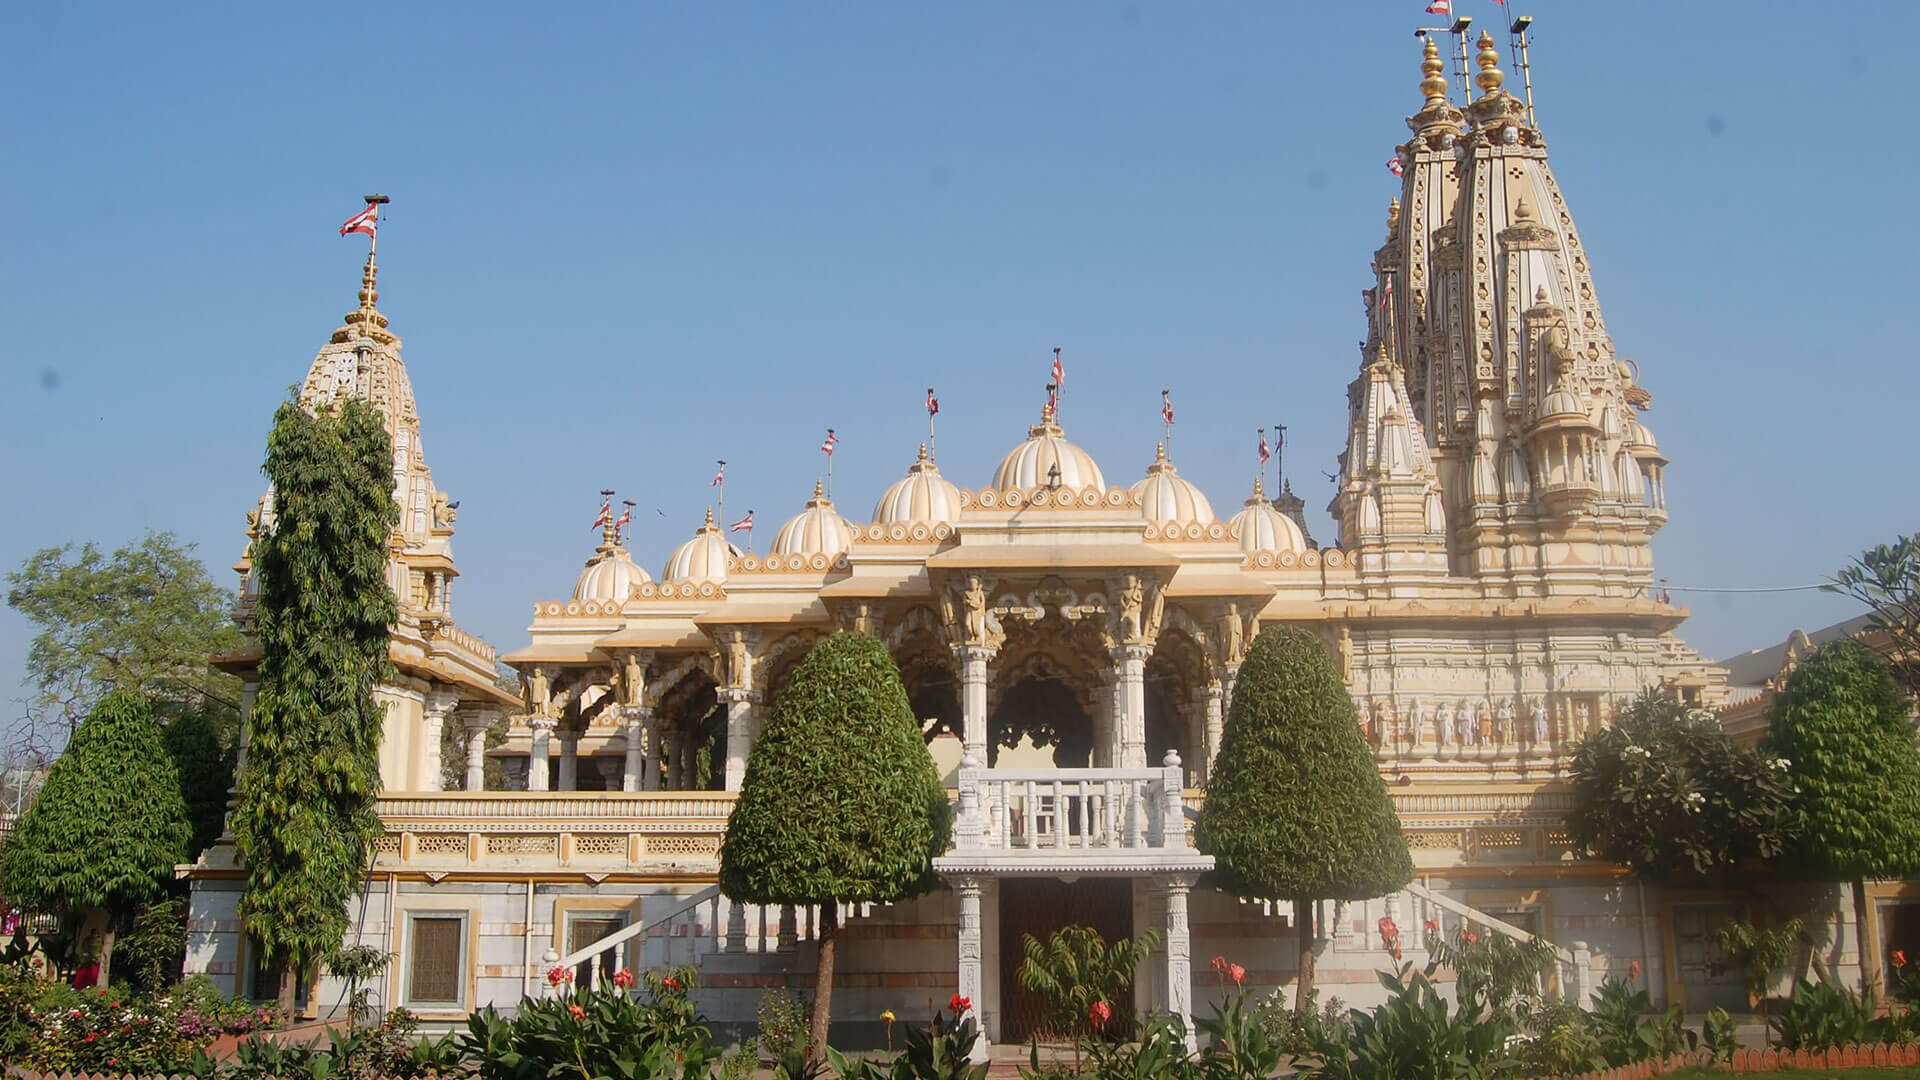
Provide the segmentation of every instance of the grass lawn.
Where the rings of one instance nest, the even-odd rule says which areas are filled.
[[[1782,1068],[1765,1072],[1729,1072],[1724,1068],[1682,1068],[1661,1074],[1662,1080],[1727,1080],[1732,1076],[1753,1076],[1767,1080],[1920,1080],[1920,1065],[1902,1065],[1896,1068]]]
[[[1920,1080],[1920,1066],[1860,1068],[1844,1070],[1816,1069],[1792,1069],[1736,1074],[1724,1069],[1707,1070],[1695,1067],[1683,1069],[1661,1075],[1663,1079],[1684,1080],[1726,1080],[1734,1076],[1749,1076],[1766,1080]]]

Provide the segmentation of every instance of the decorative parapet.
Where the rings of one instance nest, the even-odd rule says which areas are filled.
[[[411,794],[381,798],[375,806],[388,832],[374,842],[375,870],[414,871],[431,877],[460,872],[484,873],[533,869],[545,872],[570,869],[588,875],[602,875],[644,867],[653,872],[675,869],[701,876],[713,873],[734,793],[704,792],[600,792]]]

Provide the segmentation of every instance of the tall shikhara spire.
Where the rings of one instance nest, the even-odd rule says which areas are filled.
[[[1454,570],[1524,593],[1563,591],[1554,578],[1580,577],[1582,590],[1629,593],[1652,583],[1649,538],[1667,519],[1660,472],[1666,463],[1636,413],[1652,404],[1631,366],[1621,361],[1603,322],[1589,263],[1525,103],[1507,92],[1492,38],[1483,32],[1477,41],[1476,97],[1462,108],[1451,102],[1436,43],[1424,42],[1420,109],[1407,120],[1414,137],[1395,152],[1403,167],[1402,188],[1386,242],[1375,254],[1365,367],[1382,351],[1404,375],[1410,419],[1425,429],[1442,498]],[[1334,506],[1348,544],[1347,520],[1364,523],[1358,507],[1349,507],[1355,453],[1350,447],[1346,486]]]

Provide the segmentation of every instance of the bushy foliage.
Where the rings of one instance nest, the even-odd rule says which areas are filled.
[[[165,749],[162,729],[145,698],[133,692],[115,691],[102,698],[75,733],[65,754],[55,763],[38,797],[11,833],[0,857],[0,880],[9,899],[31,910],[75,914],[94,908],[124,909],[159,896],[175,865],[186,856],[191,831],[175,765]]]
[[[1589,734],[1579,745],[1570,768],[1575,802],[1567,826],[1575,841],[1599,857],[1628,865],[1645,880],[1664,881],[1678,874],[1704,874],[1730,867],[1744,857],[1772,858],[1780,854],[1786,842],[1793,783],[1780,759],[1735,746],[1713,717],[1650,691],[1635,701],[1612,726]]]
[[[290,994],[292,975],[330,952],[345,935],[348,903],[364,873],[367,847],[381,829],[374,811],[383,710],[372,692],[392,676],[387,643],[398,605],[386,579],[389,538],[399,516],[392,494],[391,439],[377,410],[363,401],[349,400],[335,413],[309,414],[294,400],[280,406],[268,442],[266,471],[272,483],[275,517],[252,551],[262,591],[254,631],[261,648],[260,685],[249,720],[248,752],[233,820],[234,839],[249,876],[241,907],[243,923],[266,957],[286,961],[282,995]]]
[[[1130,1018],[1118,1015],[1114,1004],[1127,994],[1139,964],[1151,953],[1159,939],[1152,930],[1136,938],[1125,938],[1109,943],[1092,927],[1072,924],[1056,932],[1045,943],[1031,935],[1023,936],[1023,958],[1016,976],[1021,986],[1043,999],[1046,1015],[1042,1028],[1047,1035],[1079,1042],[1126,1030]]]
[[[945,848],[950,834],[949,808],[936,769],[922,740],[895,663],[882,643],[868,634],[841,632],[819,641],[795,670],[753,748],[720,853],[719,885],[732,900],[765,904],[820,904],[821,916],[811,1041],[816,1050],[824,1048],[831,1002],[838,902],[890,902],[934,887],[931,859]]]
[[[972,1002],[956,994],[950,999],[947,1012],[935,1011],[926,1027],[908,1025],[905,1032],[906,1048],[890,1060],[852,1059],[829,1047],[825,1059],[841,1080],[984,1080],[989,1068],[987,1062],[973,1063],[971,1056],[980,1036],[978,1025],[970,1012]],[[787,1080],[803,1080],[789,1071]]]
[[[721,1054],[689,996],[695,985],[695,969],[650,972],[643,993],[628,992],[635,980],[631,972],[620,972],[610,988],[584,990],[551,998],[523,1000],[516,1016],[506,1019],[490,1006],[469,1017],[467,1029],[458,1039],[462,1057],[482,1080],[543,1080],[552,1076],[619,1077],[631,1080],[698,1080],[706,1076]]]
[[[1715,932],[1715,946],[1738,970],[1750,998],[1759,1002],[1764,1016],[1767,1008],[1767,994],[1775,972],[1786,964],[1803,929],[1803,922],[1796,917],[1775,928],[1761,929],[1743,920],[1728,921]]]
[[[1298,1075],[1313,1080],[1397,1080],[1404,1077],[1456,1080],[1482,1080],[1516,1073],[1519,1062],[1508,1050],[1508,1039],[1517,1032],[1511,1021],[1489,1015],[1479,1004],[1467,1002],[1454,1009],[1434,987],[1428,975],[1404,964],[1397,972],[1377,974],[1391,996],[1374,1010],[1351,1013],[1352,1034],[1349,1040],[1318,1045]]]
[[[1893,543],[1878,545],[1862,552],[1825,587],[1830,591],[1848,594],[1869,608],[1868,627],[1878,633],[1884,642],[1883,654],[1897,681],[1911,694],[1920,694],[1920,534],[1899,536]]]
[[[188,859],[196,858],[221,835],[234,777],[236,746],[223,739],[219,725],[207,709],[196,709],[174,716],[165,726],[164,742],[175,765],[192,832],[187,852]]]
[[[1326,899],[1363,899],[1395,891],[1412,879],[1412,864],[1399,819],[1358,725],[1356,709],[1332,659],[1318,637],[1300,628],[1266,630],[1257,638],[1239,672],[1212,779],[1196,827],[1197,847],[1216,858],[1215,881],[1241,896],[1293,901],[1299,918],[1302,1000],[1312,985],[1311,901]]]
[[[1459,926],[1450,940],[1439,933],[1437,922],[1425,927],[1431,967],[1450,967],[1456,972],[1456,997],[1462,1002],[1479,1006],[1489,1014],[1521,1024],[1542,1004],[1543,979],[1554,970],[1558,960],[1552,944],[1539,936],[1525,943],[1502,933],[1482,932],[1469,925]]]
[[[46,1072],[104,1072],[142,1075],[204,1070],[204,1051],[217,1036],[250,1032],[278,1026],[278,1013],[243,1001],[228,1001],[203,980],[188,980],[163,995],[129,996],[117,990],[77,990],[39,978],[28,963],[0,963],[0,1054],[7,1062]]]

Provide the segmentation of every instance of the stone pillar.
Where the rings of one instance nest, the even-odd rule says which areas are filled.
[[[755,735],[755,708],[760,699],[759,691],[742,687],[730,687],[719,691],[720,700],[725,703],[727,712],[726,754],[724,773],[724,790],[738,792],[743,780]]]
[[[1148,766],[1146,745],[1145,722],[1144,665],[1153,650],[1148,645],[1124,645],[1112,650],[1116,668],[1117,739],[1120,755],[1117,765],[1122,768],[1143,768]]]
[[[982,881],[978,876],[962,875],[953,879],[959,895],[958,948],[958,994],[972,1002],[971,1014],[978,1021],[984,1009],[982,960],[983,954],[982,909]],[[985,1062],[988,1058],[988,1042],[983,1028],[970,1057],[974,1062]],[[955,1016],[956,1023],[963,1018]]]
[[[625,749],[621,791],[630,792],[642,790],[645,778],[645,764],[650,748],[652,710],[646,706],[632,705],[623,707]]]
[[[446,719],[459,704],[458,694],[450,689],[436,689],[428,693],[424,698],[422,741],[417,758],[418,764],[415,780],[416,789],[422,791],[440,791],[443,787],[441,771],[442,767],[441,751]]]
[[[1168,877],[1165,889],[1165,919],[1164,974],[1167,1011],[1180,1020],[1187,1033],[1186,1042],[1189,1053],[1198,1048],[1192,1025],[1192,1001],[1191,950],[1188,913],[1188,894],[1195,880],[1193,875],[1175,874]]]
[[[987,693],[988,667],[997,651],[986,646],[970,645],[958,649],[962,667],[963,753],[982,763],[988,761],[989,727]]]
[[[569,728],[560,732],[561,754],[558,779],[558,788],[563,791],[572,791],[577,789],[577,753],[581,733],[577,729]]]
[[[797,920],[795,907],[790,904],[780,906],[776,943],[776,952],[792,954],[796,949],[797,935]]]
[[[1219,752],[1224,726],[1226,698],[1226,690],[1223,681],[1210,681],[1205,691],[1206,697],[1204,727],[1204,757],[1199,763],[1198,771],[1203,783],[1210,781],[1214,761]]]
[[[548,791],[549,784],[550,740],[556,724],[552,717],[534,716],[529,718],[528,725],[531,733],[527,781],[527,790],[532,791]]]
[[[725,934],[725,951],[738,954],[747,951],[747,905],[741,901],[728,899],[728,917]]]
[[[476,792],[485,791],[485,762],[486,740],[488,732],[497,718],[497,713],[489,710],[482,710],[469,715],[466,722],[465,734],[466,766],[465,791]]]

